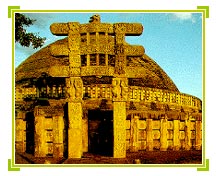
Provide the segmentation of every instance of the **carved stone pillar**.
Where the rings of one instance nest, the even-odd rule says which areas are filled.
[[[162,117],[161,121],[161,125],[159,126],[161,126],[160,133],[161,131],[160,142],[161,143],[160,150],[162,151],[166,151],[168,146],[167,139],[167,119],[165,118],[163,119]]]
[[[71,102],[69,103],[68,104],[69,124],[68,133],[68,157],[71,158],[81,158],[82,154],[82,107],[81,103]]]
[[[83,114],[82,109],[82,102],[81,104],[82,98],[82,92],[83,86],[82,81],[80,77],[71,77],[66,79],[67,88],[68,92],[68,119],[69,123],[68,132],[68,157],[71,158],[81,158],[82,154],[82,118]]]
[[[180,148],[180,139],[179,136],[180,138],[179,126],[179,122],[180,124],[179,120],[173,120],[173,140],[174,150],[178,151]]]
[[[115,52],[116,56],[115,67],[115,74],[116,74],[120,75],[125,74],[126,59],[125,50],[124,41],[125,43],[125,37],[126,27],[124,23],[116,23],[115,25],[114,23],[115,39]]]
[[[128,89],[127,84],[128,86],[127,78],[113,78],[112,84],[113,88],[112,87],[113,99],[113,121],[114,139],[113,154],[114,158],[125,158],[126,156],[126,103],[127,99]]]
[[[82,108],[83,85],[82,80],[80,77],[81,60],[80,55],[80,43],[81,39],[80,32],[80,24],[77,22],[71,22],[67,24],[69,28],[68,34],[68,38],[69,58],[69,78],[66,79],[66,84],[68,95],[68,119],[69,123],[68,132],[68,157],[71,158],[81,158],[82,154],[82,115],[83,117]]]
[[[133,118],[132,116],[131,123],[131,140],[130,140],[131,142],[130,147],[130,151],[133,152],[137,152],[138,150],[138,142],[139,138],[138,140],[139,134],[139,129],[138,125],[139,121],[139,117],[138,116],[134,116]]]
[[[116,158],[125,158],[126,156],[126,102],[113,102],[113,112],[114,120],[113,118],[114,138],[114,144],[113,157]]]
[[[185,125],[186,123],[185,130],[185,148],[186,150],[190,150],[191,148],[191,123],[189,119],[187,120],[185,120]]]
[[[40,113],[38,109],[36,107],[34,112],[35,120],[35,132],[34,136],[35,142],[35,154],[34,152],[35,157],[45,157],[47,153],[46,138],[46,133],[44,124],[45,120],[45,117],[41,114]]]
[[[153,151],[153,135],[152,130],[153,124],[152,119],[146,119],[146,126],[147,124],[146,128],[147,136],[146,147],[147,151]]]
[[[201,150],[202,148],[202,121],[198,120],[196,122],[196,138],[195,142],[196,146],[195,149],[197,150]]]
[[[24,131],[26,130],[26,122],[24,121],[25,117],[25,113],[21,111],[20,110],[17,114],[17,116],[15,120],[15,146],[16,152],[25,152],[25,135]]]
[[[63,115],[58,115],[60,116],[54,116],[53,119],[53,137],[54,135],[53,142],[53,157],[63,157],[63,149],[64,151],[63,142],[63,134],[64,126]]]

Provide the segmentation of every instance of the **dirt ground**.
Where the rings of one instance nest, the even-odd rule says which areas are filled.
[[[52,157],[40,158],[36,158],[32,155],[30,154],[26,154],[16,153],[15,158],[15,163],[18,164],[136,164],[134,163],[143,164],[201,164],[202,162],[202,151],[149,151],[140,151],[135,153],[127,153],[127,157],[122,159],[118,159],[110,157],[103,156],[90,154],[91,153],[84,153],[82,158],[78,159],[53,158]]]

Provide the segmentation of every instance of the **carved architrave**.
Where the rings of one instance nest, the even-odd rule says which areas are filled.
[[[116,33],[125,33],[126,31],[126,23],[115,23],[113,26],[115,34]]]
[[[52,33],[53,34],[58,36],[59,35],[65,35],[65,37],[68,33],[69,29],[68,23],[53,23],[50,27],[50,29]]]
[[[142,24],[138,23],[115,23],[113,27],[114,28],[114,32],[117,33],[124,33],[124,34],[129,36],[132,35],[134,36],[141,35],[143,31],[143,27]]]
[[[56,116],[63,116],[64,114],[64,112],[63,107],[57,106],[45,106],[41,107],[35,107],[34,111],[34,115],[35,117],[38,116],[51,116],[49,115]]]

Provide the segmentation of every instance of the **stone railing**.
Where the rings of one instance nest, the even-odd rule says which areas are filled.
[[[174,92],[166,90],[150,88],[141,87],[137,86],[129,86],[128,93],[128,101],[135,101],[140,102],[138,101],[151,102],[167,103],[176,104],[182,106],[186,106],[195,107],[201,110],[202,104],[201,100],[193,96],[181,93]],[[99,98],[112,99],[112,89],[110,85],[106,84],[102,84],[98,85],[94,85],[84,86],[83,93],[85,98]]]
[[[159,119],[155,119],[147,118],[149,119],[144,119],[136,115],[132,115],[130,119],[126,121],[126,142],[127,150],[134,152],[141,150],[146,150],[150,151],[155,150],[163,150],[161,151],[170,150],[191,150],[195,149],[200,151],[202,147],[202,123],[201,119],[197,120],[190,118],[185,117],[185,120],[169,119],[165,116]],[[186,113],[185,116],[189,116]]]
[[[165,90],[152,88],[148,88],[136,86],[129,86],[128,91],[128,101],[132,101],[137,102],[142,101],[147,102],[164,103],[175,104],[180,106],[184,106],[195,107],[201,110],[202,108],[202,103],[200,99],[193,96],[181,93]],[[106,99],[112,99],[112,88],[110,84],[93,84],[91,85],[85,85],[83,88],[83,95],[84,99],[99,99],[97,98]],[[35,88],[33,92],[32,90],[27,91],[27,90],[21,93],[16,92],[16,98],[20,100],[20,99],[28,97],[37,97],[36,93],[36,89]],[[54,98],[54,96],[50,94],[47,98]],[[65,98],[65,94],[62,94],[59,98]]]

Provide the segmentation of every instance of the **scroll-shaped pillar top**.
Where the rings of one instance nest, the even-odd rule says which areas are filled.
[[[81,24],[78,22],[58,23],[53,23],[50,27],[52,34],[59,36],[67,36],[69,32],[70,31],[74,29],[79,30],[76,32],[83,33],[102,32],[107,33],[111,35],[116,35],[116,33],[121,33],[125,35],[126,36],[137,36],[141,35],[143,31],[143,27],[141,23],[116,23],[112,24],[108,23],[102,23],[101,24],[99,15],[95,15],[91,17],[89,23],[85,24]]]

